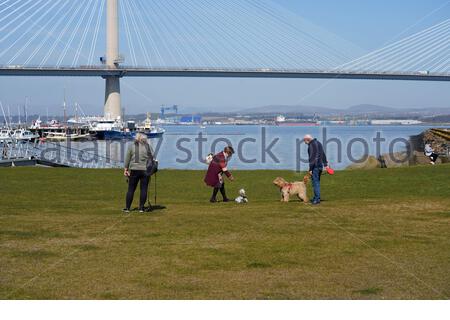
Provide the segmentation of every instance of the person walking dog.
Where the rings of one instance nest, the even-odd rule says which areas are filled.
[[[321,143],[310,135],[306,135],[304,138],[304,142],[308,145],[309,163],[309,173],[312,178],[312,183],[314,191],[314,197],[312,200],[312,205],[319,205],[321,201],[321,191],[320,182],[322,173],[324,169],[328,169],[328,163],[327,159],[322,143]]]
[[[230,181],[234,181],[234,177],[232,175],[228,170],[227,166],[229,161],[235,152],[231,146],[229,146],[224,149],[224,151],[219,153],[214,156],[211,161],[206,175],[204,181],[207,185],[213,188],[213,193],[210,202],[214,203],[218,202],[216,198],[219,191],[220,191],[223,198],[223,202],[228,202],[230,201],[226,195],[225,186],[223,175],[226,175]]]
[[[140,183],[140,190],[139,209],[140,213],[153,210],[150,204],[149,208],[144,208],[148,195],[148,189],[151,177],[151,174],[147,173],[149,160],[153,160],[154,154],[153,148],[151,146],[146,135],[141,133],[137,133],[135,138],[134,143],[128,147],[125,159],[124,175],[128,178],[128,191],[126,195],[126,207],[122,210],[126,213],[129,213],[130,211],[134,196],[138,183]]]

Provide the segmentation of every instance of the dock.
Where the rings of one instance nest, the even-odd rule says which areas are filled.
[[[67,147],[62,144],[49,142],[42,143],[38,142],[20,142],[14,141],[11,143],[0,143],[0,167],[12,167],[35,166],[58,167],[84,168],[95,169],[123,168],[123,162],[101,156],[97,154],[74,148]]]

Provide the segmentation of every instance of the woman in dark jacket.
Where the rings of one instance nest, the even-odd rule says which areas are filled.
[[[137,187],[138,183],[140,183],[140,195],[139,210],[142,214],[146,211],[145,206],[147,199],[148,189],[150,181],[150,177],[147,173],[147,163],[150,157],[153,157],[153,151],[145,134],[138,133],[133,144],[128,149],[126,154],[125,163],[124,174],[128,179],[128,191],[126,197],[126,206],[124,210],[125,213],[129,213],[133,200],[135,191]],[[151,206],[146,210],[151,212]]]
[[[227,198],[225,190],[225,184],[223,178],[224,173],[231,181],[235,181],[232,175],[228,170],[227,166],[230,159],[234,153],[234,149],[230,146],[228,146],[221,152],[214,156],[210,164],[206,175],[204,180],[207,185],[213,188],[213,193],[210,202],[213,203],[217,202],[216,196],[220,190],[224,202],[228,202],[231,201]]]

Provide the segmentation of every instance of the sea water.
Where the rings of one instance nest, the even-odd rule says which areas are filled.
[[[310,127],[252,126],[225,126],[209,126],[205,128],[198,126],[166,126],[163,138],[152,140],[152,144],[157,153],[161,169],[199,170],[206,169],[204,160],[209,153],[216,153],[222,150],[227,145],[231,144],[236,152],[229,163],[230,169],[255,170],[306,170],[308,166],[307,146],[302,142],[304,135],[311,134],[324,144],[329,162],[337,170],[343,169],[368,155],[390,154],[407,150],[410,136],[417,135],[431,127],[424,126],[346,126]],[[90,148],[95,144],[99,155],[119,161],[123,160],[125,151],[131,141],[118,141],[112,142],[96,141],[90,142],[72,143],[72,147],[79,149]]]

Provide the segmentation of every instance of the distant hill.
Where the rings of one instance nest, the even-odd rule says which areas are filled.
[[[352,106],[345,109],[341,109],[326,107],[295,105],[274,105],[245,109],[239,112],[242,114],[298,114],[311,115],[316,113],[320,115],[330,115],[341,114],[352,115],[371,114],[375,113],[380,114],[411,114],[415,113],[426,114],[450,114],[450,107],[444,108],[396,108],[370,104],[361,104]]]
[[[239,112],[243,114],[312,114],[316,113],[327,114],[339,112],[339,110],[323,107],[314,106],[296,105],[270,105],[272,106],[267,106],[245,109]]]
[[[378,105],[366,104],[361,104],[359,105],[352,106],[345,110],[349,113],[361,114],[362,113],[391,113],[401,111],[403,110]]]

